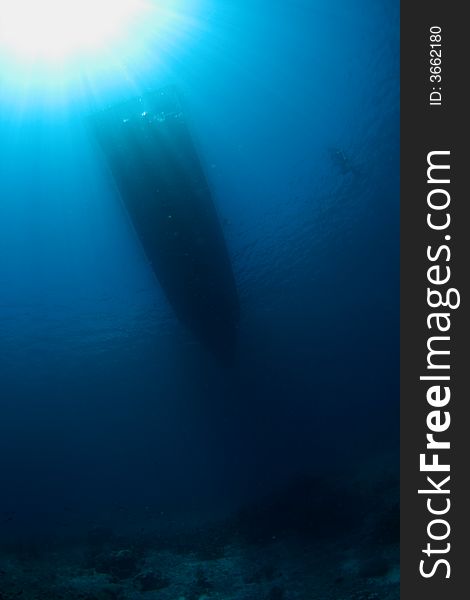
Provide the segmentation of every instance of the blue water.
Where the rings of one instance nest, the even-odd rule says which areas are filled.
[[[398,2],[366,0],[202,0],[184,3],[186,31],[163,51],[157,42],[142,61],[90,81],[72,73],[60,93],[51,86],[42,91],[38,82],[19,91],[8,77],[0,85],[0,525],[5,537],[67,532],[109,520],[116,527],[145,519],[146,511],[182,514],[224,514],[304,473],[316,473],[339,467],[349,470],[366,458],[396,453],[398,444],[399,180]],[[165,84],[177,84],[184,94],[190,126],[210,183],[232,259],[241,305],[238,353],[233,367],[221,367],[175,318],[145,258],[86,125],[86,116],[97,109]]]

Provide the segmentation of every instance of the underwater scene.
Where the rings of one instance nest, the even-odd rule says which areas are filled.
[[[0,23],[0,600],[398,600],[399,586],[399,3],[395,0],[102,0],[75,2],[2,0]]]

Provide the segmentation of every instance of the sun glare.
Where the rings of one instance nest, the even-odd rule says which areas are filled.
[[[118,43],[137,20],[144,19],[150,7],[149,2],[144,0],[0,0],[0,53],[8,55],[16,61],[42,63],[64,62],[71,58],[79,58],[92,53],[108,50],[114,43]]]

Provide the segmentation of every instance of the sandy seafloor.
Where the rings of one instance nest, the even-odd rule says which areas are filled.
[[[340,484],[336,478],[303,479],[226,519],[210,522],[173,522],[165,513],[151,516],[155,527],[148,529],[149,515],[134,515],[134,525],[124,533],[117,533],[106,527],[94,527],[80,536],[64,539],[45,538],[42,542],[12,544],[1,552],[0,563],[1,600],[175,600],[397,600],[399,596],[399,527],[398,481],[394,470],[387,468],[385,459],[362,467],[360,472],[344,474]],[[329,493],[327,501],[320,492],[326,489]],[[140,517],[148,525],[137,527]]]

